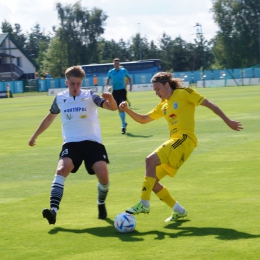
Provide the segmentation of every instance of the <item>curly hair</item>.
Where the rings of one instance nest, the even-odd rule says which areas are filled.
[[[182,87],[181,79],[177,78],[173,78],[173,74],[172,73],[164,72],[158,72],[152,77],[151,81],[152,83],[156,83],[158,82],[164,84],[167,82],[169,83],[170,87],[174,90]]]

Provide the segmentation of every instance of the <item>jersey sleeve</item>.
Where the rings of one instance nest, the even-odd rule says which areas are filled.
[[[105,99],[104,99],[98,95],[94,93],[91,91],[91,94],[93,102],[99,107],[102,107],[104,102],[105,102]]]
[[[186,96],[189,101],[190,102],[194,104],[195,106],[199,106],[205,99],[206,98],[191,88],[187,87],[189,88],[183,88],[185,91]]]
[[[130,76],[127,69],[125,69],[125,77],[130,77]]]
[[[53,114],[59,114],[60,112],[60,110],[57,104],[57,97],[55,97],[55,98],[50,109],[50,112]]]
[[[147,113],[148,116],[153,119],[156,120],[164,116],[162,106],[163,108],[163,101],[157,105],[154,109]]]
[[[111,79],[111,70],[109,70],[107,74],[107,79]]]

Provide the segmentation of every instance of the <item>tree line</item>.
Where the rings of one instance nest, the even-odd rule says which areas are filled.
[[[90,10],[82,6],[80,0],[73,4],[65,4],[57,3],[56,7],[59,23],[57,26],[53,26],[52,32],[45,32],[37,22],[30,32],[24,33],[20,24],[17,23],[12,26],[8,21],[4,20],[1,25],[2,33],[10,33],[24,50],[39,64],[40,68],[38,72],[42,76],[45,72],[49,72],[52,77],[63,77],[65,69],[69,66],[77,64],[104,63],[110,63],[115,57],[119,57],[123,61],[131,61],[140,59],[140,47],[142,59],[161,59],[164,70],[172,72],[177,71],[190,71],[229,68],[239,68],[255,66],[260,63],[260,0],[213,0],[213,6],[211,10],[214,20],[219,28],[216,35],[210,40],[206,40],[202,32],[198,32],[194,38],[194,42],[187,42],[179,36],[173,39],[164,32],[158,41],[150,41],[138,33],[127,40],[121,39],[117,42],[113,40],[108,41],[102,37],[105,30],[105,22],[108,17],[102,9],[94,7]]]

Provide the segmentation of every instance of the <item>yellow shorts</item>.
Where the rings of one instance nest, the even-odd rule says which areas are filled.
[[[157,166],[156,169],[156,175],[159,180],[168,175],[172,177],[174,177],[176,174],[178,170],[182,165],[188,158],[193,151],[195,147],[195,146],[194,142],[186,135],[182,135],[184,136],[181,138],[174,138],[169,140],[164,143],[153,152],[156,153],[160,159],[161,163],[161,165]]]

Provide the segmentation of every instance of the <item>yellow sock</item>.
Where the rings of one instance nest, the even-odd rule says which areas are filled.
[[[155,194],[159,197],[160,201],[161,200],[165,203],[171,208],[175,205],[176,201],[170,194],[167,188],[164,186],[162,190]]]
[[[156,180],[156,178],[145,176],[145,177],[142,188],[141,199],[144,200],[150,200],[150,196],[154,185]]]

